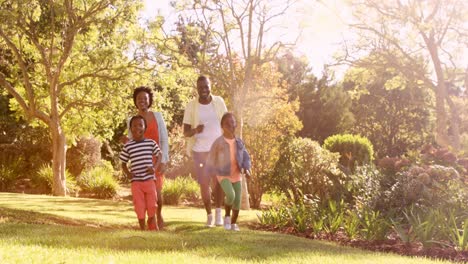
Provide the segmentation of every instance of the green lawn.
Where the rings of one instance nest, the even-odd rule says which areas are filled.
[[[225,231],[221,228],[206,228],[202,225],[205,218],[204,210],[200,208],[174,207],[164,207],[164,213],[168,228],[160,232],[142,232],[135,229],[137,224],[131,203],[127,201],[114,201],[5,193],[0,193],[0,263],[163,263],[331,263],[450,263],[420,258],[413,258],[374,252],[339,246],[332,243],[301,238],[293,236],[246,229],[245,221],[256,221],[255,211],[241,211],[241,232],[233,232]]]

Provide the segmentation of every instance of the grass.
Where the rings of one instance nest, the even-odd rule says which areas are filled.
[[[164,212],[167,228],[160,232],[143,232],[136,230],[136,219],[130,202],[58,197],[5,193],[0,193],[0,263],[406,263],[450,263],[442,261],[407,257],[389,254],[365,251],[336,245],[332,243],[301,238],[293,236],[246,229],[246,221],[256,221],[255,211],[241,211],[241,232],[229,232],[219,228],[204,228],[205,212],[200,208],[176,207],[165,207]]]

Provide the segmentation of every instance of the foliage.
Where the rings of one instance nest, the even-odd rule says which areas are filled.
[[[275,169],[275,165],[279,158],[282,151],[280,146],[288,141],[291,136],[301,129],[301,124],[295,113],[298,109],[299,105],[295,102],[288,102],[286,91],[278,87],[278,75],[274,68],[265,66],[259,74],[260,75],[269,76],[270,78],[261,79],[248,96],[250,102],[246,106],[243,120],[244,124],[243,138],[252,160],[252,177],[248,184],[251,207],[259,208],[263,193],[270,190],[274,189],[271,180]],[[237,115],[238,122],[242,122]]]
[[[334,200],[328,200],[328,205],[323,209],[326,211],[321,213],[325,216],[324,219],[324,230],[328,233],[332,235],[335,235],[336,233],[343,224],[344,223],[345,211],[345,207],[344,200],[341,200],[339,203]]]
[[[465,185],[460,179],[458,172],[454,168],[438,165],[420,166],[413,165],[409,169],[396,174],[395,182],[386,192],[386,206],[392,208],[403,208],[415,204],[422,206],[433,207],[439,207],[443,205],[451,205],[453,206],[465,203],[468,196]]]
[[[329,84],[331,81],[327,79],[327,76],[324,76],[320,79],[309,77],[303,82],[298,90],[299,95],[300,108],[298,114],[305,127],[300,132],[301,136],[310,138],[321,143],[330,136],[348,131],[352,128],[355,121],[354,115],[351,111],[352,102],[351,98],[342,86]]]
[[[327,173],[338,173],[337,165],[338,159],[338,154],[334,154],[325,149],[322,149],[318,143],[306,138],[294,138],[288,141],[284,141],[281,147],[280,158],[276,164],[273,176],[270,180],[273,187],[296,201],[303,199],[303,194],[316,196],[321,200],[326,200],[333,196],[336,186],[330,179]]]
[[[357,135],[345,134],[341,135],[339,134],[327,138],[324,142],[323,147],[331,152],[337,152],[341,155],[339,161],[342,166],[352,172],[356,166],[367,164],[373,161],[374,157],[373,145],[367,138]]]
[[[24,172],[27,163],[23,156],[22,156],[20,151],[12,146],[8,145],[6,146],[0,147],[0,191],[4,191],[11,190],[17,179],[25,175]]]
[[[467,218],[465,214],[465,218],[461,221],[457,221],[456,217],[455,219],[455,214],[451,213],[447,223],[448,229],[449,227],[449,235],[450,241],[454,244],[456,249],[460,251],[467,251],[468,249],[468,216]]]
[[[437,233],[443,232],[443,225],[446,220],[443,213],[439,210],[430,210],[426,213],[422,212],[417,212],[414,207],[411,207],[403,212],[408,223],[410,227],[408,232],[409,240],[415,240],[421,242],[424,247],[428,247],[433,243],[441,236]]]
[[[101,162],[101,143],[96,139],[92,137],[86,138],[82,137],[78,140],[76,145],[71,147],[67,152],[67,168],[74,176],[78,176],[84,171],[89,170],[94,167]]]
[[[384,240],[390,228],[390,226],[386,219],[383,217],[379,211],[375,211],[369,208],[364,208],[361,212],[360,223],[361,227],[359,232],[364,239],[369,240]]]
[[[32,179],[33,184],[39,189],[45,191],[43,192],[48,194],[52,193],[53,177],[53,173],[52,168],[50,164],[43,164],[38,170],[35,175]],[[70,194],[77,193],[79,188],[76,179],[66,170],[67,190]]]
[[[362,54],[377,53],[379,57],[386,58],[386,64],[394,69],[405,79],[413,83],[420,83],[426,91],[433,90],[435,95],[435,125],[433,130],[437,144],[445,147],[450,146],[459,149],[460,127],[460,113],[456,103],[453,103],[451,89],[461,80],[466,79],[466,64],[463,56],[456,56],[466,48],[463,43],[467,43],[466,24],[466,17],[467,1],[447,0],[442,4],[438,1],[416,1],[394,2],[365,0],[363,1],[349,1],[353,16],[350,23],[352,31],[359,33],[354,44],[347,43],[342,55],[342,59],[355,65],[362,65],[357,58],[350,54]]]
[[[343,88],[354,97],[351,110],[356,120],[355,125],[351,128],[352,132],[357,133],[368,138],[373,144],[377,157],[402,155],[409,149],[414,149],[430,139],[430,128],[431,113],[430,109],[432,98],[430,91],[425,90],[418,81],[409,79],[388,63],[385,58],[375,54],[361,60],[364,67],[355,67],[348,70],[344,78]],[[418,64],[413,67],[422,67]]]
[[[93,134],[103,139],[111,135],[113,127],[123,119],[124,112],[120,111],[124,97],[115,96],[116,91],[121,92],[123,87],[128,87],[128,81],[136,63],[128,57],[132,32],[135,28],[137,10],[140,5],[139,1],[115,1],[95,0],[84,2],[51,2],[18,0],[20,1],[2,1],[0,11],[2,22],[0,29],[0,46],[8,48],[13,56],[5,71],[9,76],[0,71],[0,83],[14,98],[11,102],[12,109],[29,120],[31,124],[48,128],[52,144],[54,180],[53,191],[56,195],[66,195],[66,187],[64,182],[66,145],[74,142],[78,136]]]
[[[114,178],[114,170],[110,162],[102,161],[100,165],[83,172],[78,179],[78,184],[80,187],[82,192],[89,194],[98,198],[111,198],[115,196],[119,187],[118,181]]]
[[[174,179],[166,179],[164,185],[162,194],[163,196],[164,203],[170,205],[179,205],[182,199],[185,199],[192,202],[199,200],[199,186],[197,182],[191,178],[187,177],[178,177]]]
[[[355,239],[359,233],[360,223],[360,219],[358,213],[352,210],[347,210],[343,220],[343,229],[349,239]]]

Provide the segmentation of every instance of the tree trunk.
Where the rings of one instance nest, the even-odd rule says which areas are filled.
[[[436,73],[437,79],[437,84],[435,93],[436,99],[436,133],[435,138],[437,143],[441,146],[446,147],[450,145],[450,140],[448,136],[447,115],[445,107],[445,101],[447,97],[447,90],[446,86],[442,67],[438,53],[437,43],[436,45],[433,35],[427,36],[423,34],[423,38],[427,46],[430,53],[431,58]]]
[[[66,161],[66,142],[65,135],[58,121],[52,121],[50,127],[53,147],[52,151],[53,157],[52,163],[53,177],[53,182],[52,191],[53,195],[58,196],[67,196],[66,179],[65,173]]]

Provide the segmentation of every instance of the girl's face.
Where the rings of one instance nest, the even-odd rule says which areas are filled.
[[[144,120],[142,118],[132,119],[130,130],[131,128],[132,135],[134,140],[139,141],[137,140],[142,140],[144,137],[144,133],[146,129]]]
[[[143,91],[141,92],[139,92],[136,97],[136,104],[138,109],[142,111],[147,111],[149,107],[150,101],[149,94]]]
[[[234,117],[235,116],[229,115],[223,121],[222,130],[223,128],[224,133],[232,136],[235,134],[235,130],[237,126],[236,121]]]

